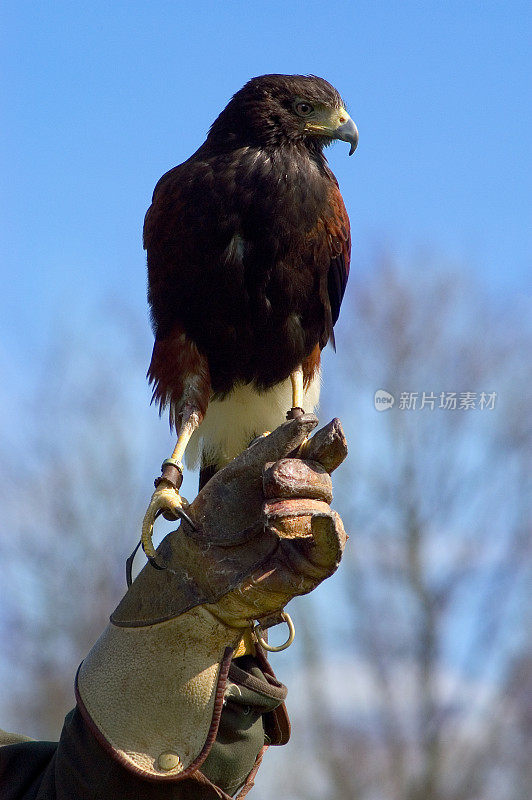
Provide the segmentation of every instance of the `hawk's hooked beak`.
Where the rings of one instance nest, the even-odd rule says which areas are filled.
[[[350,143],[351,146],[349,156],[354,153],[358,143],[358,131],[356,126],[345,109],[341,107],[333,110],[328,109],[324,112],[318,111],[307,123],[305,127],[309,132],[332,139],[342,140]]]
[[[350,157],[354,153],[357,147],[359,135],[357,127],[351,118],[347,115],[347,121],[339,125],[334,131],[333,138],[345,141],[351,144],[349,153]]]

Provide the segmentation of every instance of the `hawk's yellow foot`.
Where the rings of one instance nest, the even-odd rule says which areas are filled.
[[[193,431],[199,426],[199,418],[197,413],[189,409],[188,416],[184,417],[181,423],[178,439],[171,457],[166,459],[161,465],[161,476],[155,480],[155,489],[144,517],[141,534],[141,545],[152,566],[161,569],[165,569],[157,562],[156,554],[152,541],[154,523],[157,517],[161,514],[170,521],[180,518],[185,519],[191,527],[195,527],[185,510],[189,505],[188,501],[178,493],[183,480],[183,465],[181,460]]]
[[[154,524],[158,516],[162,514],[167,520],[185,519],[191,526],[195,527],[186,511],[189,505],[188,501],[180,495],[174,483],[163,476],[157,480],[157,484],[143,519],[141,535],[141,545],[146,555],[154,567],[163,568],[157,561],[157,556],[152,540]]]

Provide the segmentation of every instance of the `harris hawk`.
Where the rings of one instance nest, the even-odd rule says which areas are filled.
[[[259,435],[278,426],[287,417],[314,410],[319,398],[321,350],[332,340],[349,272],[350,250],[350,224],[337,183],[322,150],[336,138],[350,143],[350,156],[357,146],[358,133],[336,89],[324,79],[313,76],[271,74],[253,78],[236,93],[212,125],[205,142],[188,160],[166,173],[157,184],[144,222],[144,246],[147,252],[149,302],[155,341],[148,376],[160,413],[167,406],[178,440],[171,458],[165,460],[143,523],[141,543],[150,561],[157,566],[151,537],[155,518],[161,513],[170,519],[186,515],[186,501],[179,496],[185,451],[188,467],[200,464],[200,486]]]

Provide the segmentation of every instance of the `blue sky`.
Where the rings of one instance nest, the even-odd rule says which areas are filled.
[[[141,242],[142,221],[156,180],[164,171],[188,157],[202,142],[209,125],[231,96],[249,77],[267,72],[316,73],[336,84],[360,130],[360,148],[352,159],[341,142],[328,151],[352,218],[355,274],[368,268],[370,250],[384,245],[404,256],[424,247],[479,271],[488,289],[511,296],[526,291],[529,260],[531,99],[528,54],[531,15],[528,2],[453,1],[399,2],[319,2],[206,0],[202,4],[138,0],[84,3],[5,0],[1,19],[2,125],[0,150],[4,185],[0,255],[4,299],[0,333],[4,346],[1,360],[35,356],[58,322],[84,318],[100,297],[117,296],[145,313],[145,265]],[[146,351],[148,359],[152,340],[147,327]]]

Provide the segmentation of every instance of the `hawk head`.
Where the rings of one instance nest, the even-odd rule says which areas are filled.
[[[324,79],[314,76],[270,74],[253,78],[236,93],[211,127],[207,141],[211,146],[232,148],[249,146],[276,147],[292,143],[303,143],[311,149],[320,149],[337,139],[351,143],[350,155],[355,151],[358,141],[358,131],[346,110],[338,91]]]

